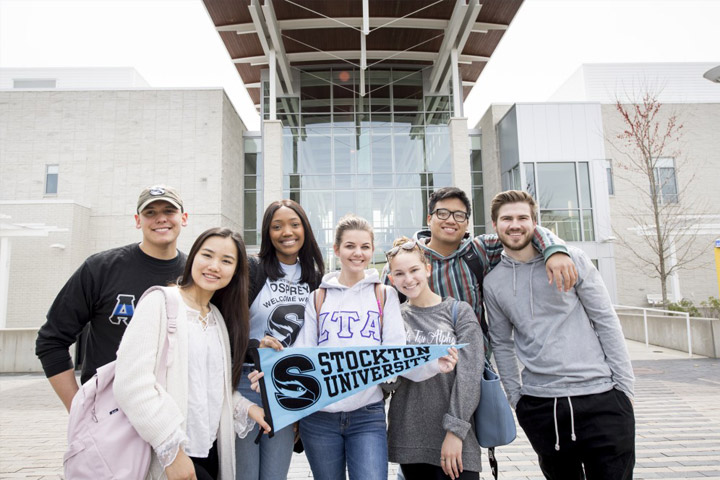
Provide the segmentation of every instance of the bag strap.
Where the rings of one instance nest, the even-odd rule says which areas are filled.
[[[173,359],[171,353],[174,349],[176,342],[177,319],[179,308],[179,302],[175,295],[168,294],[166,287],[157,286],[153,286],[143,293],[138,303],[149,294],[155,291],[160,291],[163,295],[165,302],[165,307],[167,319],[167,332],[160,358],[159,369],[157,377],[163,387],[167,385],[167,369],[172,365]]]

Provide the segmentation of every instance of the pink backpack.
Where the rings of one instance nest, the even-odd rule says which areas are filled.
[[[65,480],[140,480],[145,478],[149,470],[151,459],[151,446],[142,439],[118,405],[114,397],[113,390],[116,361],[98,368],[93,378],[82,385],[73,399],[70,412],[68,428],[68,449],[63,458]],[[162,291],[165,298],[167,317],[167,334],[161,357],[158,377],[165,385],[167,368],[172,358],[170,351],[171,345],[170,336],[175,333],[178,308],[178,302],[167,294],[163,288],[155,286],[147,290],[141,298],[156,290]]]

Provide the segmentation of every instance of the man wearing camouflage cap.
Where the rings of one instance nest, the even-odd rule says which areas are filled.
[[[136,228],[142,231],[142,241],[98,253],[88,257],[60,291],[47,314],[47,322],[40,328],[36,344],[36,353],[53,388],[69,411],[72,399],[78,389],[68,348],[89,323],[81,376],[83,384],[94,375],[97,368],[114,360],[122,336],[133,315],[137,303],[144,291],[153,286],[175,282],[182,273],[187,256],[177,250],[177,239],[181,230],[187,223],[188,214],[184,211],[182,199],[176,190],[169,186],[157,185],[143,190],[138,199],[135,218]]]

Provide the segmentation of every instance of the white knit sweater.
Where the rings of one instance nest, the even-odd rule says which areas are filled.
[[[153,457],[147,479],[166,479],[164,469],[156,457],[154,450],[174,433],[179,427],[185,430],[188,398],[188,341],[187,310],[177,287],[169,287],[164,289],[170,301],[177,301],[179,306],[174,344],[171,348],[171,363],[167,370],[167,381],[164,389],[156,377],[160,359],[167,332],[167,317],[164,296],[159,292],[152,292],[139,303],[119,347],[117,358],[114,393],[118,403],[138,432],[153,448]],[[225,351],[225,392],[217,441],[219,460],[219,479],[224,480],[235,480],[234,436],[229,335],[222,316],[215,306],[210,305],[218,322]],[[245,398],[240,400],[249,403]]]

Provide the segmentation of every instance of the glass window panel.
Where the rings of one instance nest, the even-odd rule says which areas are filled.
[[[276,99],[277,103],[276,107],[277,111],[277,114],[296,114],[300,111],[299,108],[299,99],[296,97],[284,97]]]
[[[262,143],[260,138],[256,138],[246,137],[244,140],[244,147],[245,153],[258,153],[262,151]]]
[[[327,136],[321,136],[309,135],[302,141],[298,142],[300,171],[302,173],[331,173],[331,143]]]
[[[248,245],[259,245],[260,243],[258,236],[258,232],[255,230],[244,230],[243,237],[244,242]]]
[[[426,96],[425,98],[426,112],[450,112],[451,107],[450,98],[449,96]]]
[[[359,175],[355,176],[355,187],[358,189],[368,189],[372,187],[372,176],[370,175]]]
[[[483,190],[479,188],[474,188],[472,191],[472,205],[473,225],[477,228],[478,226],[482,226],[484,231],[485,216],[484,213],[484,201]]]
[[[424,174],[418,173],[414,173],[410,174],[396,174],[397,184],[398,188],[421,188],[421,176]]]
[[[333,114],[333,126],[335,130],[341,129],[345,129],[349,128],[354,127],[355,123],[354,114]]]
[[[303,190],[302,195],[302,201],[300,202],[307,214],[313,231],[316,235],[324,229],[331,230],[334,228],[336,220],[333,216],[334,211],[333,206],[332,192],[328,191],[307,191]],[[324,238],[326,244],[332,244],[332,235],[328,243]],[[321,238],[317,238],[320,243]]]
[[[334,153],[335,173],[353,173],[354,159],[356,154],[355,137],[353,136],[341,136],[335,135],[333,139]]]
[[[446,112],[435,112],[431,113],[426,113],[426,125],[440,125],[447,126],[451,117],[450,113]]]
[[[424,125],[424,115],[421,113],[399,113],[396,111],[394,115],[394,121],[396,126],[402,126],[407,128],[413,125],[418,125],[420,126]]]
[[[391,127],[392,121],[392,114],[388,112],[386,113],[381,113],[375,112],[371,114],[372,124],[373,127]]]
[[[474,151],[480,151],[482,148],[481,144],[482,136],[483,135],[474,134],[470,136],[471,150]]]
[[[528,164],[524,164],[525,174],[525,183],[524,190],[530,194],[534,199],[537,199],[536,193],[535,172],[534,164],[530,163]]]
[[[592,208],[591,191],[590,180],[588,162],[580,162],[578,165],[579,180],[582,203],[583,208]]]
[[[425,146],[427,165],[428,170],[435,171],[451,171],[451,149],[449,131],[447,127],[430,127],[426,127]]]
[[[257,191],[244,191],[244,202],[243,206],[244,212],[244,227],[251,229],[257,229]]]
[[[307,134],[323,134],[330,135],[331,133],[332,119],[330,115],[317,115],[303,114],[301,118],[302,120],[302,126],[306,128]]]
[[[357,208],[356,192],[351,190],[335,190],[336,216],[338,220],[344,215],[356,212]]]
[[[417,229],[426,221],[423,217],[422,196],[419,189],[411,190],[397,190],[395,193],[395,228]],[[408,236],[412,239],[412,233]]]
[[[580,221],[577,210],[542,210],[541,213],[542,226],[549,229],[558,236],[566,241],[582,241],[581,232]]]
[[[393,175],[390,173],[375,173],[373,176],[373,188],[393,188]]]
[[[409,133],[405,134],[400,134],[396,133],[394,136],[394,141],[395,163],[397,172],[419,172],[423,170],[423,153],[422,146],[423,138],[416,136],[412,136]]]
[[[592,215],[592,210],[583,210],[583,227],[584,241],[595,241],[594,229],[594,225]]]
[[[245,174],[250,175],[255,175],[257,172],[257,153],[248,153],[246,152],[244,156],[245,162],[244,168],[245,170]]]
[[[612,161],[610,160],[605,160],[608,189],[608,195],[614,195],[614,183],[612,165]]]
[[[339,174],[334,176],[334,184],[336,189],[348,189],[353,188],[354,184],[354,175]]]
[[[247,190],[255,190],[257,187],[257,177],[253,175],[245,175],[244,178],[244,188]]]
[[[452,175],[449,173],[440,173],[436,172],[433,174],[434,180],[434,188],[439,188],[448,186],[452,186]]]
[[[371,142],[373,173],[382,172],[392,172],[392,136],[388,134],[377,134],[373,131]]]
[[[577,186],[574,163],[536,163],[539,190],[538,194],[540,207],[542,209],[571,209],[578,208],[578,197]],[[561,238],[565,238],[561,234]]]
[[[301,176],[297,174],[293,174],[289,175],[289,185],[290,189],[300,189],[301,187]]]
[[[482,186],[483,184],[483,179],[482,172],[473,172],[471,175],[471,181],[472,186]]]
[[[300,126],[300,118],[299,114],[278,114],[277,116],[278,120],[282,121],[283,126],[291,127],[292,128]]]
[[[358,173],[369,173],[372,171],[371,156],[371,137],[368,129],[364,129],[360,135],[359,140],[360,147],[357,153],[357,169]]]
[[[58,190],[59,166],[57,165],[47,165],[46,171],[45,194],[57,194]]]
[[[478,172],[482,172],[482,156],[480,150],[471,150],[471,171]]]
[[[333,179],[331,175],[303,175],[302,177],[301,188],[304,190],[316,190],[332,188],[332,181]]]

